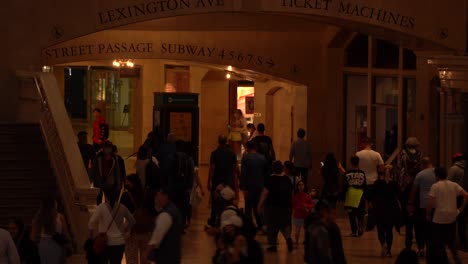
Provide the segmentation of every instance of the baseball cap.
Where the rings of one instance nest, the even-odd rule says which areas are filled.
[[[234,199],[235,197],[235,193],[230,187],[227,187],[223,188],[220,192],[221,197],[226,200],[229,201]]]
[[[466,158],[464,154],[460,153],[457,153],[453,154],[452,158],[452,162],[458,162],[456,161],[466,160]]]

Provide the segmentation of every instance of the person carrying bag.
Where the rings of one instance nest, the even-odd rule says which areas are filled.
[[[117,191],[105,196],[109,199],[104,203],[99,205],[94,213],[89,220],[88,227],[90,231],[90,237],[92,238],[93,230],[97,229],[99,234],[95,239],[89,239],[85,246],[87,253],[88,263],[99,264],[103,263],[120,264],[122,260],[125,248],[126,239],[125,236],[135,223],[135,219],[126,206],[120,203],[120,198],[121,192]]]

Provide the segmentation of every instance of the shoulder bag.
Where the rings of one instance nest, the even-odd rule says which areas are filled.
[[[117,209],[114,213],[111,221],[107,228],[106,232],[102,233],[99,234],[95,239],[93,243],[93,250],[95,254],[99,255],[104,251],[107,246],[108,240],[107,233],[113,223],[118,212],[120,207],[120,203],[118,203],[118,205]]]

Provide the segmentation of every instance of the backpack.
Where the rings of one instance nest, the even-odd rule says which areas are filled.
[[[236,212],[237,216],[239,216],[242,220],[243,224],[241,229],[243,234],[245,235],[247,239],[252,239],[256,236],[257,228],[250,217],[247,217],[243,208],[239,208],[235,206],[230,206],[224,209],[227,210],[231,210]]]
[[[192,167],[192,163],[189,156],[186,154],[181,152],[177,152],[176,155],[176,161],[175,166],[176,164],[175,173],[176,171],[174,182],[177,186],[176,185],[177,189],[182,190],[188,190],[192,188],[194,177],[194,168]]]
[[[145,172],[145,188],[149,188],[151,191],[155,191],[159,189],[161,186],[161,181],[160,176],[161,178],[160,167],[152,160],[146,165]]]
[[[106,123],[100,123],[100,133],[101,131],[100,139],[103,140],[107,140],[109,137],[109,125]]]

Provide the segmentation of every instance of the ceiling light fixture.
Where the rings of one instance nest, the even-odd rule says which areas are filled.
[[[118,59],[120,60],[114,60],[112,63],[113,66],[119,68],[124,67],[133,68],[135,63],[130,60],[124,60]]]

